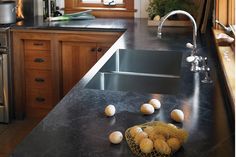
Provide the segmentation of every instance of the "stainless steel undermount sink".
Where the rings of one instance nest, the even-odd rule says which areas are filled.
[[[174,51],[160,51],[140,50],[118,49],[108,61],[99,71],[89,82],[85,87],[85,88],[105,90],[126,91],[131,91],[152,93],[167,94],[177,94],[178,90],[180,78],[180,74],[182,57],[182,53]]]

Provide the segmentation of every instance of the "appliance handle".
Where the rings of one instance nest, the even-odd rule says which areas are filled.
[[[0,54],[0,105],[3,105],[4,103],[3,89],[4,87],[3,72],[3,54]]]

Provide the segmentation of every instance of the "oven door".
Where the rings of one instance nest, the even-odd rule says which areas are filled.
[[[9,106],[8,97],[9,99],[8,90],[8,55],[6,54],[0,54],[0,122],[3,123],[9,123]]]

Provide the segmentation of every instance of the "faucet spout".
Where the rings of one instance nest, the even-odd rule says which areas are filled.
[[[196,43],[197,37],[197,25],[195,20],[192,15],[185,11],[181,10],[175,10],[173,11],[172,11],[167,14],[163,17],[162,17],[160,22],[158,28],[157,36],[160,37],[161,37],[162,33],[161,33],[164,22],[171,16],[176,14],[180,14],[185,15],[190,19],[193,25],[193,48],[191,56],[192,54],[192,56],[195,55],[197,47],[197,41]]]

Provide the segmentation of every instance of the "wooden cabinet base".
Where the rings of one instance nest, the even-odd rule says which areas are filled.
[[[13,54],[14,88],[15,116],[21,120],[24,116],[41,118],[45,116],[60,100],[84,75],[111,46],[119,38],[122,33],[120,32],[106,32],[64,31],[29,30],[13,30]]]
[[[26,116],[30,118],[42,118],[46,116],[50,111],[52,109],[48,109],[36,108],[38,109],[27,107],[25,111],[26,112]]]

